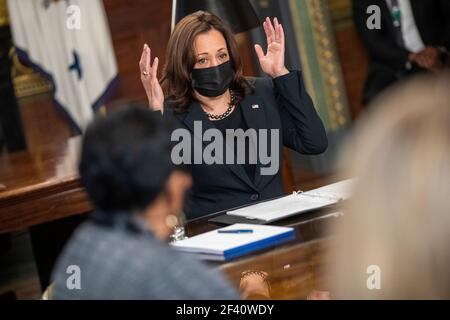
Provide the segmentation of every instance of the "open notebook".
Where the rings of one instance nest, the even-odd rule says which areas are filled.
[[[282,243],[291,240],[295,238],[295,232],[293,228],[285,227],[256,225],[250,224],[236,224],[208,232],[183,240],[170,243],[177,250],[194,254],[199,258],[209,260],[214,260],[223,261],[238,257],[247,253]],[[252,233],[220,233],[219,230],[252,230]]]
[[[227,215],[262,221],[266,223],[278,220],[300,213],[328,206],[349,198],[351,194],[351,186],[355,179],[349,179],[312,190],[306,192],[298,191],[290,195],[273,200],[263,202],[253,205],[234,210],[227,211]]]

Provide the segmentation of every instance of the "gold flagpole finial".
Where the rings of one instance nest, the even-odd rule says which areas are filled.
[[[9,20],[7,6],[6,0],[0,0],[0,27],[5,26],[9,24]]]

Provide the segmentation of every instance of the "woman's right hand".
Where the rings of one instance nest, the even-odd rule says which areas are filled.
[[[146,92],[149,104],[149,108],[154,111],[158,110],[162,112],[164,103],[164,94],[160,84],[157,77],[157,72],[159,61],[158,57],[155,57],[152,65],[150,64],[151,58],[151,50],[147,44],[145,44],[143,50],[139,64],[140,69],[141,73],[141,80],[144,88]]]

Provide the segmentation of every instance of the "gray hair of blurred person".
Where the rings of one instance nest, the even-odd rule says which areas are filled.
[[[344,207],[344,217],[335,224],[335,237],[333,241],[328,270],[331,277],[331,298],[343,299],[450,299],[450,74],[421,76],[387,91],[372,105],[372,110],[356,126],[354,133],[344,149],[340,162],[346,176],[358,177],[352,198]],[[370,266],[379,266],[380,289],[369,289],[367,281],[370,276]]]

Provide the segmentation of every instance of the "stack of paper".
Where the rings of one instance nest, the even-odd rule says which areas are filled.
[[[278,220],[300,213],[328,206],[349,198],[351,194],[351,187],[354,182],[354,179],[349,179],[306,192],[299,192],[277,199],[256,204],[227,212],[228,215],[243,217],[247,219],[253,219],[262,220],[266,222],[270,222]]]
[[[334,198],[342,200],[348,200],[352,193],[352,187],[356,180],[354,179],[349,179],[341,181],[335,183],[305,192],[302,194],[310,194],[316,196],[320,196]]]
[[[295,232],[293,228],[273,226],[268,226],[249,224],[236,224],[202,234],[183,240],[170,243],[174,248],[181,251],[192,253],[202,259],[213,260],[217,260],[221,261],[230,259],[261,249],[276,245],[291,240],[295,238]],[[220,233],[224,231],[232,233]]]

